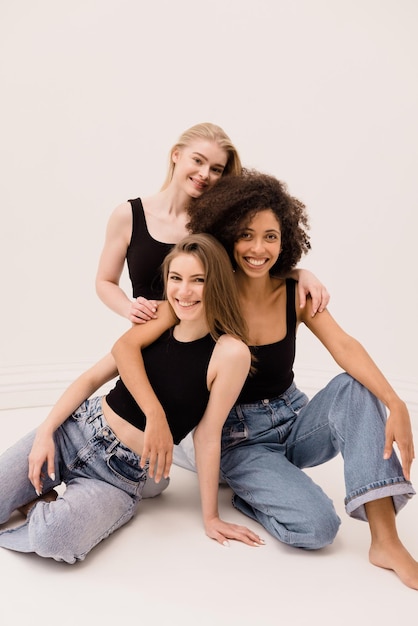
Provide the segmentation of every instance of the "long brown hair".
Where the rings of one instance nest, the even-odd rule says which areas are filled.
[[[203,294],[203,299],[207,321],[211,335],[216,340],[223,334],[229,334],[243,341],[248,344],[247,328],[246,323],[241,313],[240,308],[237,289],[232,267],[226,251],[222,245],[213,236],[201,233],[187,236],[174,246],[163,262],[163,270],[164,284],[166,289],[169,270],[172,260],[181,254],[192,254],[200,261],[204,269],[205,279]]]

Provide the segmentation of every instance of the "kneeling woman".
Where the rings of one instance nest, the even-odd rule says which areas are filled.
[[[0,456],[0,524],[5,524],[15,510],[34,501],[23,524],[0,532],[0,546],[22,552],[35,552],[41,556],[71,563],[82,560],[93,547],[131,519],[141,498],[147,476],[167,477],[171,464],[173,441],[177,443],[194,428],[205,435],[197,437],[196,450],[199,460],[202,506],[205,514],[217,515],[217,484],[219,472],[220,438],[223,424],[231,407],[236,400],[250,368],[250,352],[245,343],[245,324],[240,316],[231,265],[223,248],[209,235],[193,235],[178,243],[164,261],[164,276],[168,303],[164,303],[172,317],[172,327],[142,353],[145,369],[162,410],[155,411],[155,402],[138,406],[120,377],[113,389],[104,397],[89,397],[97,388],[118,375],[113,355],[107,356],[78,378],[66,391],[37,430],[29,434]],[[258,536],[244,527],[224,523],[227,535],[252,545],[262,543]],[[65,492],[55,500],[50,497],[54,487],[65,482]],[[133,362],[123,365],[128,376],[136,376]]]

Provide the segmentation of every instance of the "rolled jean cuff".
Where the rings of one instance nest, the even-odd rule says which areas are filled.
[[[345,498],[345,507],[347,514],[351,517],[368,522],[366,511],[364,505],[369,502],[387,497],[392,497],[395,511],[395,515],[400,511],[415,494],[415,490],[410,482],[405,480],[402,476],[397,479],[392,479],[391,483],[377,483],[356,491],[352,493],[350,497]]]

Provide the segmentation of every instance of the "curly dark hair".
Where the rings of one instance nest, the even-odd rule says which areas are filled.
[[[283,275],[295,267],[302,255],[310,250],[309,223],[305,205],[288,193],[286,185],[274,177],[254,170],[244,169],[241,175],[223,177],[209,190],[191,202],[188,211],[191,218],[187,226],[192,233],[210,233],[224,245],[234,266],[233,249],[239,232],[246,227],[257,213],[266,209],[271,209],[278,219],[281,229],[282,252],[270,272],[275,275]]]

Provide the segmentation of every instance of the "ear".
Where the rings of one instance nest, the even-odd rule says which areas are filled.
[[[179,148],[175,148],[172,152],[171,158],[173,163],[177,163],[180,155],[180,152]]]

